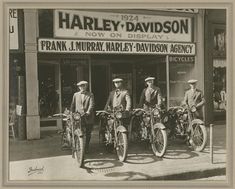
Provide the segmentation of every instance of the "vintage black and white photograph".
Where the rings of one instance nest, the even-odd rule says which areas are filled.
[[[8,126],[5,134],[8,146],[8,181],[21,181],[25,184],[29,181],[94,181],[165,181],[192,181],[199,183],[204,181],[225,182],[228,177],[228,166],[227,129],[233,125],[227,125],[229,98],[227,81],[230,80],[227,73],[228,62],[227,44],[229,40],[227,30],[227,8],[178,8],[156,7],[150,8],[60,8],[24,8],[11,7],[7,9],[8,28],[8,48],[7,78],[8,88]]]

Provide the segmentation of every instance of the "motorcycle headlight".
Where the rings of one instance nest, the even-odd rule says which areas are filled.
[[[114,121],[112,120],[114,119],[108,119],[107,124],[109,125],[107,126],[112,126]]]
[[[158,116],[160,113],[158,109],[155,109],[153,112],[154,117],[155,116]]]
[[[73,117],[75,121],[81,120],[80,119],[81,117],[79,113],[75,113],[74,115],[73,113]]]
[[[145,116],[144,118],[143,116],[143,121],[146,125],[147,124],[150,122],[150,117],[149,116]]]
[[[163,119],[163,121],[164,123],[168,122],[168,116],[165,116]]]
[[[116,114],[115,115],[117,119],[121,119],[122,117],[122,113],[120,112],[116,112]]]
[[[183,120],[187,120],[187,116],[189,116],[187,114],[183,114]]]
[[[182,109],[178,109],[176,112],[177,116],[179,117],[183,114],[183,110]]]
[[[191,112],[194,112],[192,113],[196,112],[196,107],[194,106],[191,107]]]
[[[181,114],[183,112],[182,109],[178,109],[177,112],[179,114]]]

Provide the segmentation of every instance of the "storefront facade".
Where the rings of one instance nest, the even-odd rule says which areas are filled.
[[[40,138],[40,130],[46,127],[61,128],[61,121],[51,118],[52,114],[61,112],[70,107],[73,93],[77,90],[76,83],[82,80],[88,80],[90,89],[95,95],[95,110],[99,110],[104,108],[109,92],[113,89],[112,79],[116,77],[123,77],[125,86],[131,94],[133,108],[138,106],[141,91],[145,87],[144,80],[147,76],[156,76],[156,84],[160,87],[165,105],[167,107],[180,104],[188,87],[187,80],[191,78],[198,78],[198,88],[205,92],[205,83],[206,77],[204,53],[205,10],[178,11],[146,10],[44,10],[34,10],[24,9],[25,48],[26,106],[27,111],[26,118],[26,125],[27,139],[33,139]]]
[[[206,10],[205,15],[205,97],[207,100],[207,106],[205,106],[205,115],[208,123],[215,121],[226,121],[226,101],[227,103],[226,94],[226,66],[227,62],[226,55],[226,9],[214,9],[212,10]]]

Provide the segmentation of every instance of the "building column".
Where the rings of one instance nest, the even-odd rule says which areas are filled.
[[[203,95],[206,92],[205,87],[205,78],[204,71],[205,67],[204,54],[204,13],[205,15],[204,10],[199,10],[199,14],[198,12],[197,17],[195,20],[195,27],[194,34],[196,45],[196,58],[194,70],[195,70],[194,73],[196,79],[198,79],[198,88],[203,91]],[[204,120],[205,118],[205,106],[204,108]],[[207,106],[207,104],[204,105]]]
[[[27,139],[39,139],[40,137],[40,121],[38,103],[39,92],[38,91],[38,71],[37,66],[38,68],[37,59],[37,47],[38,21],[37,10],[33,9],[25,9],[24,11],[24,15],[25,37],[25,60],[26,82],[26,112],[27,110],[26,117],[26,133]]]

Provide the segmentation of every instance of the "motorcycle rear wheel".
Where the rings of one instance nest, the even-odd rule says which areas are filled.
[[[200,123],[196,123],[192,125],[193,130],[193,134],[192,132],[190,138],[190,143],[192,146],[194,150],[199,152],[203,150],[204,150],[205,147],[207,142],[207,133],[205,125],[199,124]]]
[[[75,152],[77,161],[79,165],[79,167],[82,167],[84,163],[84,153],[85,155],[84,146],[84,138],[79,136],[75,136]]]
[[[119,161],[124,162],[126,160],[127,156],[128,143],[127,138],[127,133],[119,132],[118,131],[117,138],[117,144],[116,148],[117,154]]]
[[[163,157],[166,151],[167,145],[167,135],[166,130],[161,129],[159,128],[155,128],[154,131],[155,135],[155,139],[153,139],[153,142],[151,144],[152,150],[155,156],[159,157]]]

